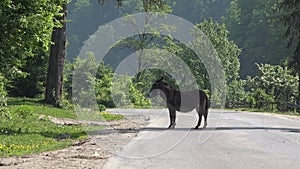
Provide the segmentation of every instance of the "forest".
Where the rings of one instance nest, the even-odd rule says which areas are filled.
[[[131,0],[0,0],[0,157],[7,157],[57,150],[84,144],[88,139],[88,133],[94,133],[107,128],[101,125],[87,125],[78,120],[103,122],[122,126],[123,114],[108,113],[108,108],[139,108],[148,109],[165,107],[165,103],[157,98],[149,98],[149,92],[152,84],[161,77],[174,88],[182,90],[201,89],[209,96],[210,108],[223,108],[256,111],[263,111],[299,115],[300,105],[300,0]],[[144,25],[140,31],[109,45],[109,51],[102,51],[101,47],[113,41],[115,34],[126,31],[131,31]],[[168,24],[173,18],[177,18],[176,24]],[[89,46],[94,46],[97,50],[89,52]],[[193,41],[186,43],[187,37],[192,37]],[[112,29],[108,24],[119,23]],[[4,164],[1,158],[0,166],[17,164]],[[134,27],[130,29],[124,29],[123,25]],[[146,24],[139,24],[141,20],[147,21]],[[107,37],[97,41],[98,36]],[[83,156],[76,156],[76,161]],[[104,56],[99,61],[99,55]],[[67,159],[63,159],[64,166]],[[180,33],[180,30],[189,34]],[[138,20],[137,15],[142,16]]]
[[[84,98],[91,96],[83,91],[72,91],[72,81],[74,69],[82,70],[86,80],[94,87],[94,94],[100,110],[108,108],[121,107],[150,108],[153,103],[147,96],[152,82],[163,76],[175,89],[183,83],[190,84],[181,69],[176,70],[177,79],[160,70],[147,70],[145,65],[150,62],[157,62],[157,66],[166,66],[161,57],[156,57],[155,53],[147,53],[138,57],[145,57],[138,73],[133,76],[120,76],[115,73],[116,68],[129,55],[143,49],[164,49],[170,53],[175,54],[188,66],[196,80],[196,87],[204,90],[212,97],[210,79],[203,63],[187,46],[169,36],[144,33],[127,38],[114,45],[104,58],[103,62],[98,64],[94,54],[90,53],[86,59],[78,58],[79,54],[86,41],[102,26],[118,18],[141,12],[156,12],[174,15],[184,19],[193,24],[207,36],[217,52],[225,71],[226,91],[225,108],[244,108],[259,109],[268,111],[299,112],[300,104],[300,12],[300,1],[278,0],[173,0],[66,0],[1,0],[0,5],[0,61],[0,113],[8,111],[8,99],[17,97],[36,98],[59,108],[72,108],[73,98],[71,93],[80,94]],[[96,76],[86,74],[86,64],[97,69]],[[165,26],[166,31],[172,31],[172,28]],[[211,99],[212,106],[217,104]],[[168,66],[172,67],[172,62]]]

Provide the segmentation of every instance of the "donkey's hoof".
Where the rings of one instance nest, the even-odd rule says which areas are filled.
[[[176,125],[176,123],[173,123],[169,125],[168,129],[174,129]]]
[[[194,128],[195,130],[199,129],[199,126],[197,126]]]

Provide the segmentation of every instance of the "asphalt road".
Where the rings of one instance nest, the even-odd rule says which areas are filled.
[[[168,113],[167,110],[110,110],[116,113],[129,114],[142,114],[150,116],[151,123],[140,132],[136,138],[135,138],[119,152],[107,161],[103,168],[108,169],[176,169],[247,169],[300,169],[300,122],[299,118],[293,119],[271,114],[242,112],[215,110],[209,110],[208,127],[202,130],[192,130],[197,121],[197,116],[196,112],[184,113],[177,113],[177,124],[176,129],[170,130],[165,130],[169,123]]]

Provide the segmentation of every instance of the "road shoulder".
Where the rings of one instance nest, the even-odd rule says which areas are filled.
[[[148,124],[148,120],[144,116],[138,115],[129,115],[124,119],[117,122],[106,122],[108,123],[112,123],[112,125],[92,135],[88,139],[77,142],[72,145],[72,146],[62,150],[47,152],[29,155],[7,157],[5,158],[0,158],[0,167],[4,169],[23,168],[39,168],[43,169],[54,168],[74,169],[81,168],[101,168],[105,161],[112,156],[114,152],[119,151],[125,145],[133,138],[137,136],[137,134],[142,128]]]

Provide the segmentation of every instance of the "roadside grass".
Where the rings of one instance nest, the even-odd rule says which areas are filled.
[[[275,111],[265,109],[245,108],[232,108],[228,110],[242,111],[253,112],[268,113],[279,114],[284,115],[299,116],[300,116],[300,113],[295,112],[291,112]]]
[[[31,107],[36,114],[53,116],[59,118],[65,118],[76,119],[77,117],[76,113],[74,109],[62,109],[54,107],[50,105],[44,104],[43,105],[42,100],[34,98],[9,98],[8,101],[8,106],[12,111],[17,108],[24,105],[29,106]]]
[[[59,118],[67,118],[76,119],[77,117],[74,110],[65,110],[42,104],[38,99],[18,98],[9,98],[7,110],[0,112],[0,157],[16,155],[22,155],[40,152],[56,150],[70,146],[75,142],[88,138],[86,132],[92,132],[101,130],[104,127],[100,126],[70,125],[57,125],[46,118],[40,119],[40,115],[47,115]],[[123,115],[116,115],[105,112],[97,113],[103,119],[108,121],[124,119]],[[65,136],[62,139],[61,136]]]
[[[124,118],[124,116],[120,114],[112,114],[108,112],[101,112],[101,116],[107,121],[111,121],[120,120]]]

